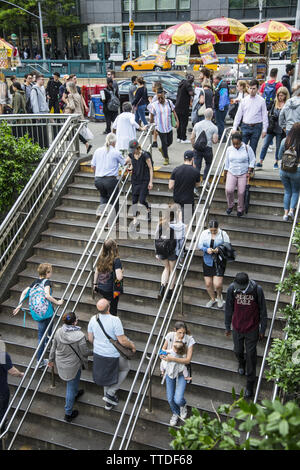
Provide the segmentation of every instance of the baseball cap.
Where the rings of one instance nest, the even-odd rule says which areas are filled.
[[[185,150],[184,156],[184,160],[192,160],[190,159],[194,158],[194,152],[191,150],[187,150],[186,152]]]
[[[134,150],[138,148],[139,144],[139,142],[135,139],[134,139],[130,141],[129,144],[129,149],[130,149]]]
[[[242,273],[237,273],[233,282],[234,288],[236,290],[245,290],[247,287],[249,283],[249,278],[247,273],[241,272]]]

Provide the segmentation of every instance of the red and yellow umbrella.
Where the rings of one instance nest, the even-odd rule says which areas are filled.
[[[271,20],[262,23],[257,25],[251,28],[243,34],[240,38],[240,42],[250,42],[259,43],[268,42],[289,41],[291,40],[292,34],[290,30],[283,23]]]
[[[157,44],[167,46],[172,44],[177,45],[191,45],[195,43],[199,44],[203,44],[210,43],[214,44],[219,41],[218,37],[212,32],[198,25],[194,24],[190,22],[184,22],[170,27],[160,34],[157,40]]]
[[[291,41],[294,42],[300,41],[300,30],[295,28],[295,27],[283,22],[281,23],[290,31],[292,35],[291,37]]]
[[[213,19],[206,22],[201,25],[207,29],[215,33],[222,42],[236,41],[238,37],[245,33],[248,29],[244,24],[237,20],[225,17],[221,17],[219,18]]]

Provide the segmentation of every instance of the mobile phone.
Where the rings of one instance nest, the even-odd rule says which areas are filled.
[[[165,351],[161,349],[160,348],[159,355],[167,355],[169,354]]]

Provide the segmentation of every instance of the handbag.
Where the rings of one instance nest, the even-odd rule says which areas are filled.
[[[88,141],[93,139],[94,137],[93,133],[90,130],[87,125],[86,123],[81,129],[79,133],[84,139]]]
[[[131,349],[124,346],[117,340],[115,340],[108,335],[105,330],[99,318],[100,317],[97,317],[97,321],[102,330],[104,334],[117,350],[123,357],[130,360],[136,354]]]
[[[202,90],[202,92],[204,96],[204,103],[202,104],[199,103],[200,106],[199,107],[197,111],[197,114],[199,117],[204,116],[204,113],[206,109],[205,98],[205,92],[202,87],[200,90],[200,94]],[[200,96],[199,94],[199,98],[200,100]]]
[[[177,126],[177,122],[172,109],[170,104],[169,100],[167,100],[171,111],[171,123],[173,128],[176,128]]]

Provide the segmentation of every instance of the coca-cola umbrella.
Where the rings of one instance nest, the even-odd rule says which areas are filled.
[[[248,29],[244,24],[239,21],[235,19],[224,17],[220,17],[218,18],[212,19],[200,25],[215,33],[222,42],[236,41],[240,36],[248,30]]]
[[[167,46],[172,44],[180,46],[181,45],[204,44],[209,43],[216,44],[219,40],[217,35],[205,28],[193,23],[189,22],[185,22],[170,27],[160,34],[157,40],[157,44]]]
[[[291,39],[290,41],[295,42],[300,41],[300,30],[295,28],[295,27],[283,22],[282,23],[291,33],[292,34]]]
[[[276,21],[270,20],[265,22],[258,24],[254,26],[244,33],[242,35],[239,40],[242,43],[246,42],[247,43],[251,42],[256,43],[270,42],[287,41],[291,41],[292,35],[291,31],[284,25],[286,24]]]

